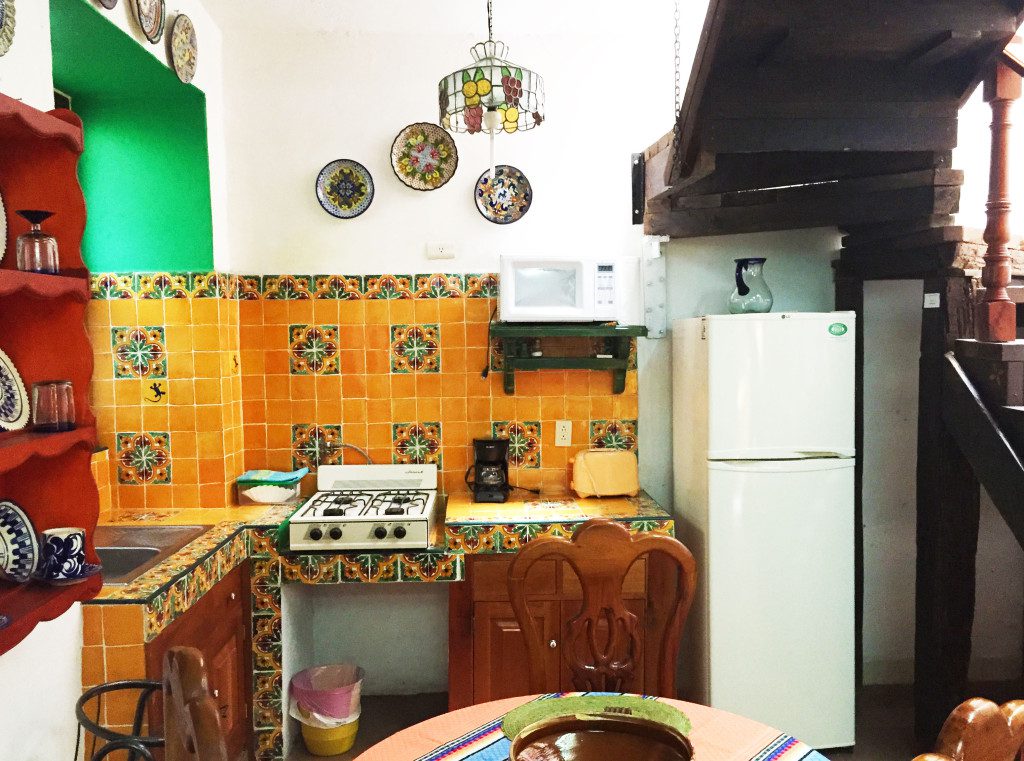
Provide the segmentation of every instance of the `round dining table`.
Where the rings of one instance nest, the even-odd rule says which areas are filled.
[[[357,757],[356,761],[508,761],[510,742],[502,733],[501,722],[506,713],[525,703],[543,697],[535,695],[504,699],[468,707],[437,716],[403,730],[375,745]],[[692,730],[688,736],[699,761],[828,761],[824,757],[802,742],[776,729],[744,717],[693,703],[658,698],[682,711],[691,720]]]

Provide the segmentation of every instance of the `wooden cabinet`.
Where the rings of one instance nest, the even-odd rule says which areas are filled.
[[[509,600],[507,578],[512,557],[499,555],[471,555],[466,557],[466,580],[449,586],[449,707],[453,709],[487,701],[530,693],[525,641]],[[574,690],[563,652],[567,642],[566,629],[569,621],[579,613],[582,599],[581,587],[571,567],[560,561],[538,561],[527,578],[531,591],[529,600],[534,617],[550,645],[550,658],[547,664],[549,683],[563,691]],[[623,592],[627,608],[645,623],[648,612],[648,563],[642,559],[631,568],[624,581]],[[628,690],[642,693],[647,679],[644,642],[640,644],[635,681]],[[597,634],[599,643],[607,635],[600,628]]]
[[[249,607],[248,563],[243,563],[226,576],[183,615],[178,618],[146,646],[146,669],[148,678],[159,679],[162,674],[164,653],[173,646],[194,646],[202,652],[208,673],[209,689],[218,706],[222,728],[227,737],[229,760],[248,757],[250,686],[250,639],[248,635]],[[162,703],[154,699],[150,717],[151,725],[162,729]]]

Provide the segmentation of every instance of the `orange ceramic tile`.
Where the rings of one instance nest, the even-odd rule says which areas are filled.
[[[193,378],[180,379],[172,378],[167,381],[168,392],[170,397],[169,402],[172,407],[177,406],[189,407],[195,404],[195,386]]]
[[[468,418],[467,399],[464,397],[446,397],[441,400],[441,418],[445,423],[445,432],[447,438],[447,421],[466,421]]]
[[[366,322],[365,307],[365,303],[361,300],[347,300],[339,302],[339,323],[342,325],[357,325],[361,326]]]
[[[371,423],[367,426],[368,430],[368,443],[371,449],[390,448],[393,440],[391,422],[384,423]]]
[[[265,423],[265,403],[262,398],[257,400],[244,400],[243,405],[242,415],[244,423],[259,424]]]
[[[421,322],[425,320],[419,320],[418,307],[422,302],[416,302],[412,300],[393,300],[388,302],[389,306],[389,320],[392,325],[397,324],[408,324],[414,322]]]
[[[271,400],[286,400],[290,399],[290,377],[286,375],[268,375],[264,381],[266,399]]]
[[[290,400],[282,400],[268,403],[266,416],[268,425],[283,424],[291,423],[293,419],[291,404]]]
[[[467,323],[465,328],[466,334],[466,346],[471,347],[487,347],[488,343],[488,326],[486,322],[481,323]]]
[[[335,325],[339,324],[339,301],[331,299],[320,299],[312,302],[312,322],[319,324],[326,324]]]
[[[590,414],[590,398],[586,396],[567,396],[565,399],[565,414],[567,418],[575,420],[581,420],[588,419]]]
[[[413,374],[394,374],[391,378],[391,394],[394,399],[410,399],[416,397],[416,376]]]
[[[295,422],[304,421],[314,421],[326,423],[328,420],[320,420],[317,416],[317,401],[313,398],[302,400],[292,400],[290,403],[290,419]]]
[[[467,420],[472,421],[484,421],[488,423],[492,420],[491,410],[491,399],[488,397],[471,397],[467,399]]]
[[[107,681],[105,669],[104,648],[100,645],[87,645],[82,648],[82,689],[101,684]],[[86,608],[98,606],[83,606],[83,612]]]
[[[418,324],[438,324],[440,321],[440,312],[437,299],[420,299],[405,303],[412,304],[412,317],[404,322],[414,322]],[[404,321],[396,318],[392,321],[396,323]]]
[[[388,301],[384,300],[371,300],[365,302],[365,320],[367,325],[390,325],[390,317]]]
[[[199,484],[214,483],[218,481],[222,481],[224,477],[224,464],[222,459],[200,459],[198,465]]]
[[[367,422],[367,400],[359,398],[351,399],[347,398],[342,401],[342,416],[341,418],[344,422],[358,424]]]
[[[121,485],[118,489],[118,500],[120,509],[129,511],[136,510],[140,510],[145,508],[145,494],[144,487],[134,484],[129,485]]]
[[[381,349],[368,349],[365,354],[366,364],[366,371],[368,375],[390,373],[391,368],[390,361],[391,353],[386,347]]]
[[[213,379],[199,378],[195,380],[196,397],[196,401],[198,405],[217,404],[222,403],[221,389],[219,379]]]
[[[262,299],[258,300],[245,300],[239,302],[239,320],[241,324],[255,325],[259,325],[263,323],[263,310],[265,302]]]
[[[273,450],[290,449],[291,443],[291,425],[277,424],[268,424],[266,428],[267,432],[267,448]]]
[[[465,422],[444,419],[442,423],[442,427],[445,445],[452,448],[464,447],[469,444],[471,438],[469,425]],[[447,449],[445,456],[447,459]]]
[[[442,333],[444,338],[443,343],[443,348],[464,348],[466,345],[466,323],[459,321],[454,322],[442,322],[441,327]]]
[[[593,396],[604,396],[612,394],[612,374],[609,372],[604,372],[590,371],[590,394]]]
[[[215,324],[202,324],[193,326],[192,331],[193,349],[197,351],[216,351],[220,349],[220,327]]]
[[[187,484],[198,483],[198,462],[195,458],[189,457],[178,457],[175,452],[172,463],[172,484],[174,489],[178,489],[179,485]]]
[[[446,372],[441,374],[441,394],[445,397],[455,397],[466,398],[468,395],[468,380],[465,373],[448,373]]]
[[[463,373],[467,371],[467,352],[462,348],[449,348],[447,344],[443,342],[441,352],[441,369],[443,373]]]
[[[288,301],[268,300],[263,302],[263,324],[269,326],[280,326],[289,324],[288,315]]]
[[[114,380],[98,380],[94,378],[90,388],[92,402],[93,406],[109,406],[114,404]]]
[[[441,398],[425,396],[419,396],[417,399],[417,419],[431,421],[436,421],[441,419]],[[447,438],[446,432],[444,437]]]
[[[356,350],[343,350],[339,352],[339,367],[341,375],[358,374],[364,374],[367,372],[366,355],[364,349]]]
[[[392,397],[391,388],[391,377],[388,375],[368,375],[366,379],[367,395],[367,399],[383,399],[388,400]]]
[[[491,399],[491,413],[493,421],[509,421],[515,419],[516,410],[514,397],[507,397],[506,396]]]
[[[164,324],[164,301],[160,299],[137,300],[137,319],[140,324],[154,325],[155,324]]]
[[[181,431],[173,433],[173,439],[174,457],[196,457],[198,448],[198,439],[197,434],[191,431]]]
[[[172,499],[174,508],[188,509],[200,506],[200,486],[196,482],[195,484],[179,485],[172,486]]]
[[[390,420],[391,410],[391,403],[390,399],[384,398],[372,398],[367,400],[367,415],[368,421],[381,421]]]
[[[441,397],[441,374],[416,373],[413,377],[415,378],[415,395],[420,398],[425,397]]]
[[[394,398],[391,403],[392,410],[390,419],[395,422],[412,422],[417,420],[417,403],[415,399],[411,398]]]
[[[99,645],[103,643],[102,612],[100,607],[91,605],[82,605],[83,621],[83,644],[88,645]]]
[[[541,398],[541,420],[548,420],[563,419],[566,413],[565,406],[565,397],[561,396],[553,397],[546,396]]]
[[[530,371],[526,372],[517,372],[515,376],[516,390],[516,395],[525,396],[538,396],[543,395],[544,384],[543,380],[546,373],[538,371]]]
[[[613,397],[610,395],[596,395],[591,397],[591,410],[590,419],[609,419],[613,418],[614,402]]]
[[[390,347],[391,326],[388,322],[383,324],[367,324],[364,329],[363,334],[363,347],[369,349],[384,349]]]
[[[143,643],[142,605],[102,605],[102,612],[104,639],[106,645],[134,645]]]
[[[562,371],[549,370],[537,374],[541,382],[541,393],[545,396],[564,396],[566,392],[565,374]]]
[[[200,485],[199,490],[199,507],[225,507],[225,502],[223,484],[210,484],[208,485]]]
[[[342,401],[340,397],[337,398],[325,399],[318,398],[315,402],[313,419],[320,421],[342,421],[349,422],[349,417],[343,416],[342,407]],[[366,404],[365,400],[359,400]]]
[[[265,449],[267,441],[267,430],[265,425],[259,424],[246,424],[244,427],[244,441],[246,449],[252,448],[255,449]]]
[[[219,299],[190,299],[193,325],[204,326],[217,326],[219,323]]]
[[[514,399],[515,409],[514,419],[521,420],[538,420],[542,418],[541,409],[541,399],[537,397],[532,397],[516,395]]]
[[[312,300],[289,300],[287,310],[288,324],[311,324],[313,320],[314,311],[313,307],[314,303]]]
[[[367,398],[367,376],[363,374],[358,374],[354,373],[345,375],[342,383],[342,392],[345,398]]]
[[[152,431],[166,431],[170,430],[170,421],[169,408],[165,406],[154,406],[142,407],[142,420],[141,425],[143,430]]]
[[[490,319],[491,314],[496,305],[495,300],[489,299],[466,299],[466,319],[467,323],[481,323],[486,324]]]
[[[316,398],[316,377],[311,375],[291,375],[289,381],[290,397],[293,401],[306,400],[312,400]]]
[[[392,447],[390,445],[386,447],[376,448],[371,447],[368,452],[374,464],[388,464],[394,462],[394,455]]]
[[[197,454],[200,459],[217,457],[221,455],[223,450],[223,445],[222,434],[218,431],[209,431],[197,433]]]
[[[222,420],[223,408],[221,405],[202,405],[196,407],[196,425],[195,430],[201,434],[205,432],[211,432],[218,433],[223,430],[223,418]]]
[[[115,424],[118,431],[126,432],[130,432],[142,430],[142,408],[134,406],[120,406],[115,409]]]
[[[171,485],[148,485],[144,487],[145,491],[145,504],[147,510],[154,510],[167,509],[173,507],[173,494]]]
[[[109,317],[111,324],[117,325],[132,324],[136,324],[137,318],[137,301],[133,299],[129,300],[123,300],[109,301]]]
[[[194,376],[195,372],[194,358],[192,352],[186,352],[168,353],[168,376],[173,379],[180,378],[190,378]]]
[[[465,306],[466,300],[461,298],[456,298],[452,299],[438,299],[439,318],[446,331],[451,323],[464,323],[466,315],[466,311]]]

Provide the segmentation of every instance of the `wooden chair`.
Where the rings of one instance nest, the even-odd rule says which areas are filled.
[[[953,710],[943,725],[936,746],[935,752],[917,756],[913,761],[1017,761],[1023,758],[1022,749],[1024,745],[1024,700],[1015,700],[999,706],[992,702],[981,698],[973,698],[966,701]]]
[[[629,692],[632,685],[638,654],[643,646],[641,622],[624,604],[622,593],[623,580],[633,563],[643,556],[659,556],[672,563],[677,582],[671,599],[664,608],[649,611],[645,621],[662,621],[659,646],[648,651],[646,657],[657,656],[656,685],[646,684],[643,690],[649,694],[674,697],[679,638],[694,597],[696,581],[696,563],[690,551],[675,539],[665,536],[632,536],[622,524],[604,519],[594,519],[586,522],[576,531],[571,541],[557,537],[542,537],[529,542],[518,554],[511,565],[508,578],[511,603],[525,639],[529,664],[531,692],[557,692],[559,686],[548,681],[544,663],[550,662],[550,643],[545,640],[528,607],[527,575],[533,565],[541,559],[555,557],[569,563],[582,585],[582,607],[575,617],[563,624],[561,659],[569,669],[575,689],[582,691]]]
[[[209,693],[206,668],[201,654],[196,648],[172,647],[165,654],[162,685],[164,706],[165,761],[227,761],[228,756],[216,703]]]

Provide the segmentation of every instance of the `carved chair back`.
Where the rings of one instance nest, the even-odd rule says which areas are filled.
[[[227,752],[216,703],[209,693],[206,668],[201,654],[197,649],[186,647],[173,647],[168,650],[164,658],[163,683],[165,761],[227,761]]]
[[[935,752],[917,756],[914,761],[1020,761],[1024,756],[1024,700],[1015,700],[999,706],[992,702],[981,698],[971,698],[953,710],[943,725],[936,745]]]
[[[651,622],[664,622],[654,634],[655,646],[644,656],[657,658],[656,683],[642,686],[647,694],[674,697],[679,638],[695,594],[696,563],[688,548],[672,537],[656,535],[631,536],[623,524],[601,518],[584,522],[570,541],[559,537],[542,537],[529,542],[512,561],[508,577],[511,602],[526,641],[532,692],[558,691],[557,675],[546,674],[549,646],[529,610],[527,576],[534,563],[551,556],[567,563],[577,575],[583,592],[580,613],[563,624],[561,656],[578,691],[635,692],[637,661],[645,642],[650,643],[645,627]],[[676,583],[670,599],[666,593],[664,610],[648,610],[643,623],[626,606],[621,589],[627,572],[640,557],[659,556],[668,560],[674,570]]]

